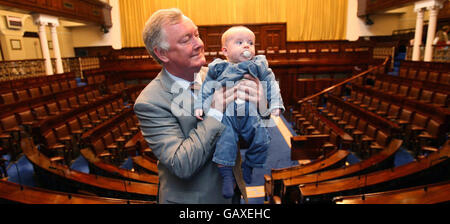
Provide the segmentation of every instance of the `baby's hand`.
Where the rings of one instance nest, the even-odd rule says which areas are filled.
[[[274,116],[280,116],[281,110],[277,108],[277,109],[272,110],[271,114]]]
[[[195,109],[194,113],[195,117],[199,120],[203,120],[202,116],[203,114],[203,109]]]

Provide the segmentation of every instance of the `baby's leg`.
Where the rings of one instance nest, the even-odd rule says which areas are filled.
[[[241,119],[240,127],[240,136],[250,145],[245,155],[245,160],[242,166],[244,179],[248,185],[251,181],[252,171],[254,167],[258,168],[262,168],[266,160],[267,156],[267,152],[270,141],[270,137],[268,132],[266,128],[261,125],[261,118],[258,116],[253,116],[249,115]],[[251,111],[251,103],[250,106]]]
[[[222,194],[224,197],[225,198],[231,198],[234,194],[234,190],[236,183],[233,173],[233,167],[229,166],[226,166],[219,164],[218,165],[219,172],[222,177],[223,181],[222,190]]]

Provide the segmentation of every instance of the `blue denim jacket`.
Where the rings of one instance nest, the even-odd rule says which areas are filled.
[[[278,108],[282,110],[282,113],[285,110],[281,96],[279,86],[274,74],[268,66],[268,63],[264,55],[257,55],[250,60],[234,64],[222,59],[216,59],[208,65],[209,70],[201,88],[201,95],[196,100],[194,104],[194,109],[204,108],[203,109],[205,113],[209,110],[214,90],[227,85],[227,83],[233,85],[237,84],[237,81],[241,80],[245,74],[249,74],[257,78],[261,81],[262,85],[267,97],[269,108],[266,114],[260,114],[263,116],[268,116],[272,110]]]

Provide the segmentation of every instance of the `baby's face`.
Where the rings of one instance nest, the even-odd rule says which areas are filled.
[[[229,35],[224,47],[223,46],[222,50],[228,61],[233,63],[237,63],[249,60],[255,55],[255,35],[251,32],[245,29],[240,29],[242,30],[237,30],[230,34]],[[244,54],[245,51],[251,52],[249,54],[247,53]]]

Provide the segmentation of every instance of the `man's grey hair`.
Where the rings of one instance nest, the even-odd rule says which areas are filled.
[[[179,23],[184,15],[179,9],[175,8],[170,9],[163,9],[159,10],[152,14],[152,15],[147,21],[144,27],[143,32],[143,40],[146,48],[149,53],[158,63],[162,64],[162,61],[158,58],[154,52],[155,46],[161,50],[169,50],[169,43],[166,41],[167,37],[163,28],[164,25],[169,24],[171,25]]]

